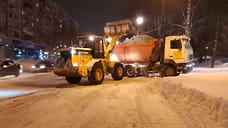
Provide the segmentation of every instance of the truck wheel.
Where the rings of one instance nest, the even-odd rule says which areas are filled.
[[[163,69],[164,75],[165,76],[176,76],[176,69],[172,66],[165,66],[164,71]]]
[[[104,72],[102,66],[102,64],[100,63],[95,63],[95,64],[92,69],[91,74],[90,78],[89,76],[88,79],[90,84],[101,84],[103,82],[104,76]]]
[[[122,80],[124,72],[123,65],[119,63],[116,63],[114,67],[114,72],[112,74],[112,78],[115,80]]]
[[[124,71],[126,75],[126,76],[130,77],[134,77],[135,75],[135,70],[133,66],[129,65],[128,64],[125,68],[125,71]]]
[[[66,79],[68,83],[72,84],[76,84],[80,82],[81,78],[82,77],[65,77],[65,79]]]

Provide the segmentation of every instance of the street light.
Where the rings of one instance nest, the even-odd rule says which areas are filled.
[[[89,36],[89,40],[92,41],[94,40],[94,37],[93,36]]]
[[[139,25],[141,25],[144,21],[143,17],[139,17],[136,19],[136,23]]]

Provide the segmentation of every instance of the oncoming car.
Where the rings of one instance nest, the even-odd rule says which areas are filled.
[[[13,76],[18,77],[20,74],[21,71],[22,73],[21,69],[20,64],[17,64],[15,63],[11,60],[6,60],[1,62],[0,60],[0,77],[10,75],[15,75]]]
[[[33,73],[38,72],[48,72],[53,70],[53,65],[50,61],[46,60],[42,60],[40,61],[36,64],[32,66],[32,72],[35,72]]]

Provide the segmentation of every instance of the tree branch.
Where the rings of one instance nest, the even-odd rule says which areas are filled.
[[[177,24],[171,24],[171,25],[179,27],[183,29],[185,29],[185,26]]]
[[[201,0],[198,0],[194,7],[192,9],[192,15],[191,13],[192,17],[191,15],[191,20],[192,22],[195,12],[195,11]]]
[[[195,27],[193,26],[199,23],[206,21],[207,19],[212,17],[217,15],[211,15],[209,16],[208,16],[195,22],[194,22],[192,26]]]

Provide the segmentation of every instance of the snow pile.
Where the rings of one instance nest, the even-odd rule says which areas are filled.
[[[221,68],[228,67],[228,58],[216,58],[214,65],[215,68]],[[211,67],[211,62],[212,64],[211,60],[212,59],[205,61],[201,63],[196,62],[196,67]]]
[[[169,103],[179,115],[187,124],[190,128],[218,128],[223,127],[228,128],[228,101],[225,101],[221,98],[214,98],[207,95],[195,89],[191,89],[183,88],[182,85],[178,84],[174,84],[167,81],[163,83],[161,93]]]
[[[228,73],[228,66],[225,66],[223,67],[220,66],[216,68],[212,68],[198,67],[194,67],[192,71],[188,74],[184,74],[186,75],[199,74],[213,74],[224,73]]]
[[[123,42],[122,44],[131,44],[144,43],[148,41],[149,40],[154,39],[150,36],[146,35],[136,35],[130,38],[131,39],[126,38]]]

